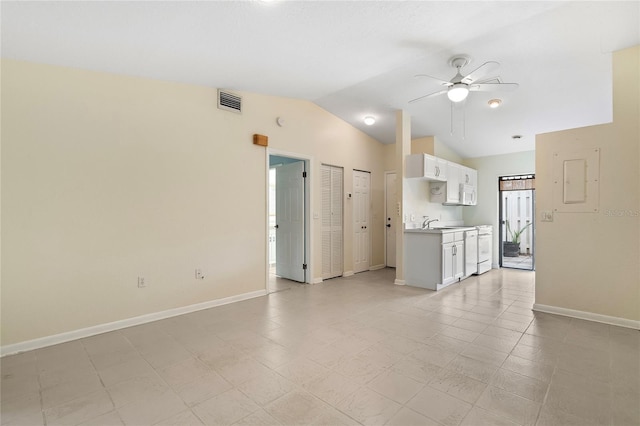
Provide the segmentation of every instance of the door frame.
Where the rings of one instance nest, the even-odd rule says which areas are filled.
[[[499,268],[503,268],[503,246],[502,242],[505,237],[503,230],[503,211],[504,205],[502,197],[502,192],[506,192],[500,189],[500,183],[503,178],[514,177],[520,178],[521,177],[530,176],[535,180],[535,173],[523,173],[519,174],[515,174],[499,175],[498,178],[498,228],[498,264]],[[535,188],[531,189],[524,189],[531,191],[532,225],[531,224],[532,234],[531,248],[532,266],[531,271],[535,271],[536,249],[536,226],[535,222],[536,214],[536,193]],[[505,267],[512,269],[520,269],[526,271],[530,269]]]
[[[305,248],[304,261],[307,265],[307,271],[305,274],[305,283],[309,284],[314,282],[312,261],[313,257],[313,235],[311,223],[311,214],[313,206],[312,180],[314,176],[313,163],[314,165],[313,157],[301,154],[284,151],[271,148],[267,148],[265,158],[265,213],[264,217],[265,223],[265,258],[264,262],[265,266],[265,288],[267,293],[271,293],[275,290],[270,288],[270,280],[269,273],[270,269],[269,258],[269,181],[270,155],[286,157],[304,161],[307,177],[304,182],[304,197],[305,201],[304,212],[304,228]]]
[[[385,218],[390,217],[389,213],[396,213],[387,211],[387,180],[388,175],[395,174],[397,179],[397,175],[396,171],[385,171],[384,174],[384,221],[385,227],[387,222]],[[384,249],[383,253],[385,262],[385,268],[387,265],[387,233],[385,228],[384,236]],[[396,226],[398,226],[397,222],[400,220],[396,220]],[[397,250],[397,244],[396,246],[396,252]],[[397,199],[396,202],[397,204]]]

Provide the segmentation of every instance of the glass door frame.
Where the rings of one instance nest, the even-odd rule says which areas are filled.
[[[499,200],[498,219],[499,254],[499,267],[503,268],[526,270],[535,271],[536,247],[535,249],[536,231],[535,219],[536,215],[536,199],[535,184],[534,182],[533,188],[515,189],[517,190],[526,191],[531,191],[532,224],[531,253],[531,268],[519,268],[511,266],[503,266],[503,242],[505,237],[503,229],[505,224],[503,216],[504,206],[502,192],[509,192],[509,190],[501,190],[500,181],[515,180],[532,179],[535,181],[535,176],[534,172],[529,174],[523,174],[499,176],[498,179],[498,196]]]

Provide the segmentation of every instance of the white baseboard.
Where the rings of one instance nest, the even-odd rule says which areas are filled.
[[[353,271],[346,271],[343,273],[343,277],[347,277],[355,275]]]
[[[534,304],[533,309],[534,311],[560,315],[580,319],[602,323],[640,330],[640,321],[632,320],[623,318],[604,315],[583,311],[547,305],[538,304]]]
[[[117,330],[189,313],[241,301],[263,296],[267,294],[265,289],[256,291],[186,306],[153,313],[116,321],[58,334],[0,347],[0,356],[4,356],[41,348]]]
[[[382,269],[386,267],[386,265],[384,264],[378,264],[380,265],[376,265],[370,266],[369,271],[373,271]]]
[[[401,280],[395,279],[394,281],[394,285],[406,285],[406,281],[405,280]]]
[[[318,284],[323,282],[323,278],[314,278],[312,282],[312,284]]]

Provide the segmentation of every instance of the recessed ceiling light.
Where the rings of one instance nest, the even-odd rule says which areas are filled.
[[[364,117],[364,123],[367,125],[371,125],[375,124],[376,120],[373,116],[368,116]]]
[[[500,99],[492,99],[488,101],[488,105],[492,108],[496,108],[500,106],[502,102],[502,100]]]

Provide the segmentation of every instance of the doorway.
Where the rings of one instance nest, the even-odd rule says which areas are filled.
[[[354,273],[368,271],[370,266],[370,215],[371,193],[370,195],[371,176],[370,172],[357,170],[353,170],[353,207],[354,229],[354,237],[353,241],[354,249]]]
[[[268,155],[268,234],[267,238],[268,288],[269,292],[285,290],[298,283],[306,283],[310,278],[308,272],[308,187],[307,176],[308,160],[284,155]]]
[[[535,270],[535,176],[531,174],[512,176],[503,176],[499,178],[500,220],[500,267],[528,270]]]

